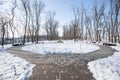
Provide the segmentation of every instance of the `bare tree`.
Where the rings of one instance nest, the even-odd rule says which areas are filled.
[[[63,39],[70,39],[67,37],[70,37],[69,33],[69,29],[67,25],[64,25],[63,28]]]
[[[40,26],[41,18],[41,14],[45,6],[45,4],[40,0],[34,0],[33,4],[35,15],[36,29],[35,35],[36,37],[36,43],[38,43],[39,35]]]
[[[47,19],[45,23],[45,29],[47,33],[47,35],[50,41],[51,40],[59,38],[58,37],[58,31],[57,30],[59,26],[58,27],[59,22],[55,19],[55,12],[52,12],[50,11],[47,16]]]
[[[88,38],[89,41],[93,41],[92,36],[92,25],[91,18],[90,17],[86,15],[85,23],[86,27],[86,34],[85,32],[86,37],[85,37],[87,41]]]
[[[30,35],[32,42],[32,44],[35,40],[35,19],[34,21],[35,18],[34,13],[34,9],[33,5],[31,5],[30,1],[29,3],[28,9],[29,13],[29,19],[28,24],[29,28],[28,26],[28,31]]]
[[[80,16],[80,37],[83,41],[84,37],[84,28],[85,24],[84,26],[85,19],[86,15],[85,17],[86,11],[86,10],[83,4],[80,5],[82,5],[81,8],[81,14],[79,14]]]
[[[28,0],[21,0],[22,4],[25,14],[25,22],[24,31],[23,42],[23,46],[25,44],[26,40],[26,35],[28,23]]]
[[[80,9],[75,7],[73,7],[74,19],[72,22],[72,26],[74,27],[74,41],[78,40],[77,39],[77,31],[79,27],[80,19],[80,15],[79,17],[80,13]]]
[[[118,19],[120,8],[120,0],[116,0],[114,5],[115,7],[114,12],[115,10],[115,18],[114,22],[115,30],[115,34],[114,38],[115,40],[115,44],[117,41],[117,37],[119,37],[118,34],[119,36],[118,29]]]
[[[1,29],[0,27],[1,31],[1,45],[4,46],[5,39],[6,27],[7,23],[8,25],[9,19],[8,21],[7,16],[3,15],[0,15],[0,23]]]
[[[101,37],[100,34],[101,36],[101,31],[100,22],[101,18],[104,14],[105,6],[103,2],[99,7],[97,4],[95,4],[93,9],[94,11],[94,16],[93,14],[94,21],[95,33],[96,37],[95,35],[96,41],[100,42],[98,41],[101,41]]]
[[[111,32],[111,36],[110,41],[112,42],[116,42],[117,41],[118,31],[118,19],[120,8],[120,0],[110,0],[110,11],[109,9],[110,17],[110,28],[112,29]]]
[[[13,16],[12,17],[9,22],[9,24],[12,34],[12,40],[13,38],[12,44],[14,44],[14,36],[16,28],[14,25],[14,20],[15,14],[15,10],[17,6],[17,1],[15,0],[13,3],[13,7],[11,11],[12,15],[9,16]]]

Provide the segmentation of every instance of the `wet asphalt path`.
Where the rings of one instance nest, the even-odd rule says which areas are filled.
[[[100,46],[100,50],[93,52],[92,52],[88,54],[45,54],[47,55],[38,54],[26,51],[21,50],[21,47],[12,48],[7,50],[7,52],[12,53],[10,54],[15,54],[20,57],[24,59],[25,59],[31,63],[37,65],[33,68],[33,72],[31,78],[30,76],[30,80],[94,80],[93,76],[92,78],[92,74],[89,70],[87,64],[88,62],[94,60],[107,57],[111,55],[116,51],[111,48],[107,46]]]

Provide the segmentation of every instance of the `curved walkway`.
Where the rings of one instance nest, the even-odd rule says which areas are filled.
[[[94,80],[93,76],[92,78],[92,72],[91,74],[87,67],[87,63],[90,61],[95,60],[101,58],[107,57],[113,54],[115,50],[114,50],[111,48],[107,46],[100,46],[101,49],[98,51],[87,54],[49,54],[45,55],[37,54],[30,52],[21,50],[21,48],[20,47],[14,48],[12,48],[6,51],[12,54],[15,54],[22,58],[27,60],[28,61],[33,64],[37,64],[36,65],[33,69],[33,73],[30,79],[31,80]]]

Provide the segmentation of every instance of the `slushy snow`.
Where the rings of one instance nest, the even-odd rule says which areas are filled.
[[[4,51],[1,51],[0,54],[0,80],[25,80],[29,78],[32,73],[32,69],[34,66],[35,65],[31,64],[23,59],[21,59],[21,58],[14,55],[8,53]]]
[[[91,70],[90,71],[93,73],[93,77],[97,80],[120,80],[120,52],[116,52],[115,51],[114,55],[110,56],[107,58],[100,59],[93,61],[89,62],[88,65],[89,67],[87,68]],[[113,46],[115,47],[111,47],[118,50],[119,51],[120,51],[120,46]]]
[[[38,43],[40,44],[29,45],[22,47],[22,50],[29,51],[42,54],[57,53],[87,53],[92,52],[100,49],[99,48],[97,45],[96,45],[88,43],[80,42],[66,41],[63,42],[65,43],[58,43],[54,41],[55,42],[45,41],[43,42]]]

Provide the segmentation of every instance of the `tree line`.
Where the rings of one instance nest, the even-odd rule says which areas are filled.
[[[72,9],[72,11],[74,18],[69,24],[62,26],[63,28],[63,36],[60,38],[65,39],[74,39],[74,41],[81,40],[86,40],[99,42],[105,40],[109,42],[119,42],[120,44],[120,0],[108,0],[109,4],[108,6],[103,2],[99,4],[93,4],[92,9],[89,11],[88,11],[83,4],[81,7],[75,7],[75,5]],[[40,0],[20,0],[20,6],[21,10],[20,11],[24,14],[20,14],[23,16],[22,23],[23,21],[22,27],[23,25],[22,40],[21,42],[24,44],[27,42],[25,41],[29,41],[33,42],[38,43],[40,34],[40,29],[43,25],[46,32],[46,36],[48,40],[52,40],[59,39],[59,33],[58,28],[60,27],[59,22],[60,21],[56,20],[55,15],[56,13],[53,11],[48,11],[48,13],[46,15],[46,20],[44,21],[44,25],[40,24],[42,23],[42,14],[46,14],[44,12],[45,7],[45,3]],[[16,12],[16,8],[18,7],[18,3],[17,0],[13,0],[12,4],[12,8],[10,10],[10,14],[0,14],[0,29],[1,45],[3,46],[5,42],[5,39],[8,38],[10,31],[12,34],[12,44],[16,43],[15,42],[15,36],[16,32],[19,33],[19,31],[16,26],[15,24]]]
[[[96,1],[92,8],[90,14],[90,11],[87,12],[87,9],[83,6],[80,7],[82,8],[77,7],[73,7],[73,10],[74,18],[69,25],[64,25],[63,28],[63,38],[66,39],[74,39],[76,41],[78,39],[84,40],[88,40],[98,42],[105,40],[109,42],[116,42],[114,43],[119,42],[120,44],[120,0],[109,0],[109,6],[106,6],[106,4],[104,2],[100,4],[96,4],[98,3]]]

